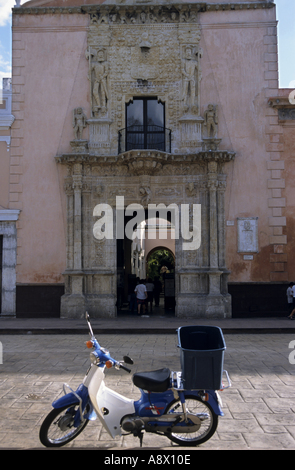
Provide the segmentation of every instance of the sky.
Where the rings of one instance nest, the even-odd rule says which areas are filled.
[[[295,48],[295,0],[275,0],[277,8],[278,30],[279,69],[279,84],[280,88],[295,88],[295,62],[294,58]],[[0,0],[0,83],[2,86],[2,77],[11,77],[11,9],[15,5],[15,0]],[[21,0],[22,5],[26,0]]]

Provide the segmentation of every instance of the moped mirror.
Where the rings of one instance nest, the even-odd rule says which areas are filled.
[[[124,356],[123,359],[125,363],[130,364],[134,364],[133,360],[128,356]]]
[[[87,311],[85,314],[85,316],[88,326],[91,337],[95,336],[93,335],[93,331],[90,323],[90,317]]]

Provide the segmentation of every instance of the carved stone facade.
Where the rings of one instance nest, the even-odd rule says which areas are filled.
[[[115,209],[116,196],[124,196],[125,207],[136,202],[146,209],[149,204],[176,204],[181,212],[181,204],[201,204],[201,248],[185,252],[181,238],[175,242],[175,263],[176,315],[180,317],[231,317],[231,296],[237,284],[242,287],[239,306],[246,310],[247,286],[254,283],[266,285],[294,280],[293,246],[291,242],[293,211],[291,201],[295,200],[284,166],[292,158],[292,152],[284,151],[283,135],[292,149],[294,126],[294,104],[278,96],[275,4],[268,0],[225,2],[172,2],[133,0],[109,0],[99,3],[89,0],[82,5],[79,0],[31,0],[13,11],[13,85],[12,110],[15,117],[11,132],[9,175],[10,184],[7,193],[7,208],[21,211],[17,225],[16,292],[20,286],[39,286],[53,293],[53,286],[66,289],[61,301],[61,317],[81,317],[86,309],[95,317],[116,317],[118,279],[121,275],[117,254],[119,250],[117,240],[97,240],[92,233],[97,218],[93,212],[98,203],[105,203]],[[151,139],[150,122],[146,109],[152,100],[153,108],[162,113],[153,124],[160,129],[161,145]],[[141,123],[134,110],[140,101],[145,109]]]
[[[226,317],[231,315],[231,301],[227,291],[228,272],[225,262],[225,229],[224,194],[226,187],[224,164],[234,159],[234,152],[217,149],[222,139],[217,139],[217,106],[210,104],[205,112],[205,124],[200,112],[200,94],[202,50],[200,46],[200,27],[198,21],[198,8],[174,7],[157,7],[135,6],[131,8],[102,6],[91,9],[85,56],[88,64],[89,93],[91,100],[91,115],[87,121],[89,128],[89,141],[82,141],[83,124],[82,109],[74,110],[73,125],[76,139],[70,143],[74,152],[57,156],[57,162],[67,166],[65,185],[67,197],[67,249],[66,290],[62,301],[61,314],[65,317],[76,317],[86,309],[94,316],[116,316],[117,286],[116,256],[117,240],[96,240],[93,235],[93,208],[100,203],[106,203],[115,209],[116,196],[124,196],[125,206],[137,202],[146,207],[151,203],[178,204],[202,204],[202,246],[196,251],[182,251],[182,239],[176,240],[176,316]],[[153,97],[165,104],[165,126],[171,130],[172,140],[171,151],[133,149],[118,154],[118,131],[126,126],[125,111],[127,104],[140,97]]]
[[[179,207],[183,204],[202,204],[202,244],[198,251],[182,251],[182,239],[176,240],[176,316],[230,316],[230,297],[227,293],[227,283],[228,271],[225,264],[224,193],[226,186],[226,176],[223,172],[223,165],[234,158],[234,154],[225,151],[201,152],[196,155],[181,155],[173,156],[158,152],[137,151],[131,164],[132,153],[116,156],[94,156],[88,153],[80,154],[67,154],[57,157],[57,161],[67,166],[68,172],[65,182],[65,189],[67,196],[67,248],[66,293],[62,300],[62,316],[76,317],[86,308],[95,316],[116,316],[117,277],[116,268],[116,240],[96,240],[93,235],[93,208],[100,203],[106,203],[113,207],[115,214],[116,196],[124,196],[124,202],[126,206],[135,202],[141,203],[145,208],[149,203],[162,204],[176,203]]]
[[[165,127],[172,131],[172,153],[193,153],[202,148],[202,126],[203,120],[200,116],[200,82],[201,78],[200,65],[202,51],[199,45],[200,39],[200,28],[197,21],[198,13],[196,6],[194,10],[183,7],[159,7],[135,5],[131,7],[92,7],[90,13],[90,23],[88,31],[86,57],[89,63],[89,72],[91,104],[91,116],[89,120],[90,134],[89,148],[94,155],[107,155],[116,154],[118,147],[118,131],[125,127],[125,105],[136,97],[145,96],[153,96],[165,104]]]

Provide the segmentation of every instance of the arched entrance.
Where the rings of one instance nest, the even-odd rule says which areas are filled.
[[[138,281],[143,279],[147,283],[154,283],[153,314],[160,315],[168,314],[170,315],[175,313],[175,228],[171,221],[171,214],[167,210],[166,218],[154,217],[148,217],[148,212],[146,209],[145,214],[145,219],[137,222],[132,229],[134,230],[132,240],[125,237],[123,240],[117,240],[117,315],[134,314],[134,306],[132,301],[134,296],[134,289]],[[125,225],[130,221],[130,217],[125,217]],[[149,311],[151,311],[151,305],[149,305]]]

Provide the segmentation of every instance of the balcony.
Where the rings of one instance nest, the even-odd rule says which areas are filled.
[[[157,150],[169,153],[171,153],[171,131],[170,129],[155,125],[133,125],[118,131],[118,154],[132,150]]]

